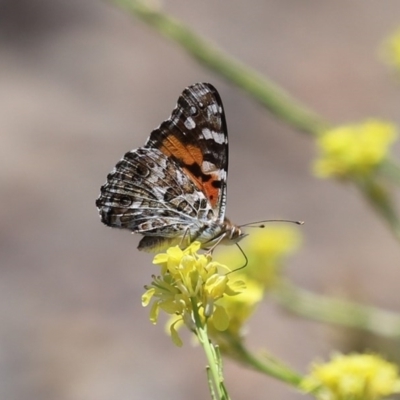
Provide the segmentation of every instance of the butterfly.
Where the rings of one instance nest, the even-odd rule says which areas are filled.
[[[203,249],[213,249],[220,243],[236,243],[245,236],[240,227],[230,222],[225,216],[227,191],[228,151],[228,135],[223,105],[219,93],[210,83],[197,83],[183,90],[170,117],[151,133],[145,145],[125,154],[108,176],[96,203],[102,222],[111,227],[121,228],[144,235],[139,243],[138,250],[157,252],[174,245],[179,245],[184,248],[194,241],[199,241]]]

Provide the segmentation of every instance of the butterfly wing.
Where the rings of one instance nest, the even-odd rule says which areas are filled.
[[[222,101],[217,91],[210,83],[197,83],[185,89],[179,98],[177,104],[170,117],[151,133],[145,147],[158,149],[177,164],[194,183],[199,190],[203,192],[220,223],[224,221],[226,206],[226,184],[228,164],[228,143],[227,128]]]

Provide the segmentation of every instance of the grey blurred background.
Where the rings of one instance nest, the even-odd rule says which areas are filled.
[[[108,229],[100,223],[94,203],[108,172],[125,152],[143,144],[151,130],[169,115],[182,89],[193,82],[209,81],[219,89],[225,105],[230,137],[230,160],[228,215],[235,223],[278,217],[306,220],[303,249],[291,260],[287,273],[294,282],[315,292],[337,295],[399,311],[400,246],[352,187],[314,179],[310,174],[310,163],[315,154],[311,139],[281,123],[237,89],[197,65],[181,49],[104,0],[4,0],[0,2],[0,185],[1,189],[0,362],[0,398],[17,400],[209,399],[204,369],[206,362],[200,349],[191,347],[188,336],[184,348],[177,349],[163,331],[163,323],[153,327],[140,303],[143,287],[157,270],[151,266],[151,256],[135,250],[139,238],[125,232]],[[397,0],[329,1],[312,0],[188,1],[167,0],[164,9],[257,70],[271,77],[297,98],[334,123],[359,120],[373,115],[399,123],[400,87],[376,55],[381,41],[400,24],[400,4]],[[266,301],[251,321],[248,342],[252,349],[264,348],[302,372],[314,357],[327,357],[333,349],[347,350],[369,348],[379,350],[395,359],[399,356],[393,343],[358,333],[303,320]],[[225,361],[225,373],[231,396],[236,399],[299,399],[304,397],[281,383]]]

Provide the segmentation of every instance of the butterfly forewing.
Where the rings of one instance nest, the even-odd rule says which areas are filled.
[[[175,161],[180,168],[189,176],[200,190],[205,194],[216,213],[220,222],[224,221],[226,202],[226,183],[228,163],[228,144],[227,129],[222,102],[217,90],[211,84],[199,83],[185,89],[179,98],[177,104],[170,117],[151,133],[145,147],[156,148]]]

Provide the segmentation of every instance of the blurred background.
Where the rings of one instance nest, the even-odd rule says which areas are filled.
[[[152,256],[135,250],[140,238],[123,231],[109,229],[100,223],[94,202],[109,171],[127,150],[143,145],[150,131],[170,114],[182,89],[190,84],[204,80],[217,86],[224,102],[230,137],[230,162],[227,215],[236,223],[278,217],[304,220],[302,248],[291,260],[286,273],[293,282],[312,291],[339,296],[399,311],[400,248],[386,228],[353,187],[315,179],[309,172],[315,152],[311,138],[278,121],[242,92],[196,64],[180,48],[106,1],[88,0],[4,0],[0,2],[0,183],[1,187],[0,368],[0,398],[24,400],[199,399],[209,398],[204,369],[206,362],[200,348],[192,347],[187,336],[184,347],[178,350],[163,331],[163,323],[153,327],[148,319],[149,310],[141,307],[143,287],[158,270],[151,265]],[[272,78],[298,99],[335,124],[360,120],[373,115],[399,124],[400,85],[378,58],[378,49],[385,37],[400,25],[400,5],[398,1],[253,0],[249,2],[231,0],[192,2],[165,0],[165,10],[258,71]],[[335,349],[345,351],[369,348],[399,358],[393,343],[364,334],[304,320],[265,300],[250,323],[247,342],[252,349],[264,348],[303,373],[315,357],[325,358]],[[224,371],[232,398],[295,400],[305,398],[282,383],[244,369],[227,359]]]

